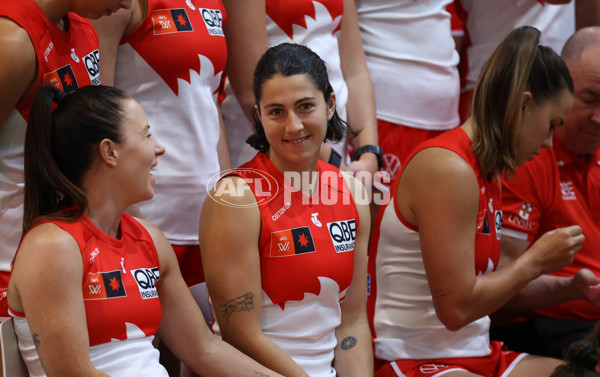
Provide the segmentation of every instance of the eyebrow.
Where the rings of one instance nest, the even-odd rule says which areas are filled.
[[[315,97],[304,97],[294,102],[294,105],[296,105],[305,101],[310,100],[314,100],[317,98]],[[272,103],[265,105],[264,108],[274,107],[278,107],[283,106],[283,104],[275,103]]]

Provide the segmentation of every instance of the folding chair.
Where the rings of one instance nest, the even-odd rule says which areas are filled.
[[[0,324],[0,349],[2,365],[2,377],[29,377],[28,371],[22,359],[18,348],[16,335],[14,331],[13,321],[12,318],[6,318],[5,316]]]

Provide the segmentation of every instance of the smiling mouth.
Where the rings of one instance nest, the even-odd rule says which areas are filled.
[[[309,136],[304,136],[306,137],[303,137],[295,139],[284,139],[284,143],[285,142],[293,144],[298,144],[303,142],[307,140],[308,140]]]

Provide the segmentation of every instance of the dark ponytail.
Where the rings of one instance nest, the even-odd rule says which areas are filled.
[[[63,219],[69,221],[79,218],[87,207],[86,195],[81,186],[84,175],[89,168],[97,153],[97,147],[101,140],[108,139],[118,143],[121,141],[121,124],[123,120],[122,101],[132,98],[126,93],[116,88],[104,86],[87,86],[67,94],[52,86],[45,86],[39,91],[32,104],[25,140],[25,188],[23,232],[29,230],[36,222],[46,219]]]
[[[600,361],[600,349],[595,345],[586,341],[576,341],[568,347],[565,357],[566,365],[559,366],[550,377],[600,377],[600,373],[596,369]]]

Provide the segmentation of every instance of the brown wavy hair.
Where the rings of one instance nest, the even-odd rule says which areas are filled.
[[[523,95],[527,90],[531,93],[534,104],[541,105],[547,100],[557,98],[565,88],[574,93],[573,83],[567,67],[558,54],[548,47],[539,45],[540,31],[533,27],[523,26],[512,31],[498,46],[483,67],[474,90],[471,117],[476,129],[473,142],[473,149],[483,175],[489,180],[499,173],[511,176],[516,169],[517,130],[521,123],[523,100]]]

